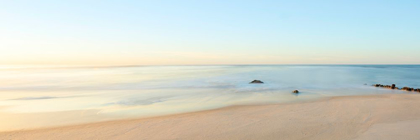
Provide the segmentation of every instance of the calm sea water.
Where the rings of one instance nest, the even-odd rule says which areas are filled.
[[[294,102],[309,100],[332,96],[364,95],[373,94],[400,94],[408,92],[375,88],[369,85],[377,83],[386,84],[396,84],[400,87],[407,86],[420,88],[420,65],[298,65],[248,66],[144,66],[122,67],[7,67],[0,67],[0,131],[37,128],[91,122],[130,118],[147,117],[217,108],[234,105]],[[265,84],[249,84],[253,79],[263,80]],[[298,89],[302,92],[297,95],[291,93],[294,89]]]

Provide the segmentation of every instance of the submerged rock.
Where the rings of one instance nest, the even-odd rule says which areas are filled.
[[[259,80],[254,80],[249,83],[251,84],[256,84],[254,83],[259,84],[265,83]]]
[[[294,90],[293,93],[297,93],[296,94],[300,92],[298,90]]]

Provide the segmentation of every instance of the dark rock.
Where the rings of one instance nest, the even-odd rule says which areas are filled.
[[[254,83],[260,84],[265,83],[259,80],[254,80],[249,83],[251,84],[256,84]]]
[[[293,93],[297,93],[296,94],[300,92],[298,90],[294,90]]]
[[[382,85],[380,84],[375,84],[372,86],[379,87]]]
[[[396,85],[394,84],[390,85],[374,84],[371,86],[380,87],[391,89],[402,90],[407,91],[420,92],[420,88],[415,89],[415,88],[410,87],[406,87],[400,88],[396,87]]]
[[[413,89],[414,88],[407,87],[403,87],[402,90],[408,91],[412,91]]]

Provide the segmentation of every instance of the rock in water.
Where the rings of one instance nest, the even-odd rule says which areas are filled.
[[[391,88],[394,89],[395,89],[396,85],[394,84],[392,84]]]
[[[294,90],[293,93],[297,93],[296,94],[300,92],[298,90]]]
[[[407,87],[403,87],[402,90],[409,91],[413,91],[413,88]]]
[[[259,80],[254,80],[250,82],[250,84],[254,84],[255,83],[260,84],[265,83]]]

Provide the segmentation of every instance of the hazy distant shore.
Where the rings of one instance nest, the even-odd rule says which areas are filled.
[[[416,139],[420,138],[420,133],[416,133],[420,128],[420,94],[388,94],[384,95],[350,96],[335,97],[307,102],[269,105],[253,105],[228,107],[219,109],[174,115],[141,119],[113,121],[70,126],[42,129],[6,132],[0,133],[0,139],[116,139],[406,139]]]

